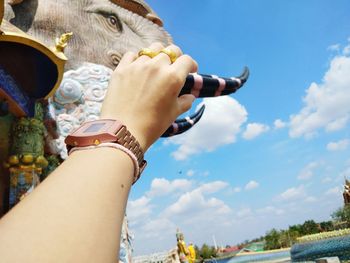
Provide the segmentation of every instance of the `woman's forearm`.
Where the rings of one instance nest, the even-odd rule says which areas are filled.
[[[134,167],[130,157],[121,151],[110,148],[99,148],[97,149],[75,152],[31,194],[20,203],[7,215],[0,222],[0,253],[2,262],[117,262],[121,227],[128,195],[133,178]]]

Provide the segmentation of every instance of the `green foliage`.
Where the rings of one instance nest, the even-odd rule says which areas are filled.
[[[300,237],[301,233],[296,229],[292,227],[294,226],[290,226],[288,230],[288,232],[290,240],[289,239],[290,243],[290,244],[294,244],[297,240],[298,237]]]
[[[198,246],[196,245],[194,245],[194,247],[196,254],[196,259],[199,259],[200,257],[200,250]]]
[[[204,260],[205,259],[209,259],[213,257],[216,257],[216,252],[215,248],[204,243],[201,248],[202,249],[198,249],[198,248],[196,245],[195,247],[197,255],[198,256]]]
[[[303,230],[303,231],[306,235],[319,233],[320,231],[319,225],[313,220],[307,220],[307,222],[306,220],[302,226]]]
[[[340,223],[345,222],[345,226],[348,227],[350,227],[350,205],[348,204],[341,208],[340,208],[334,212],[331,216],[336,222]]]
[[[314,234],[327,231],[333,231],[337,225],[337,223],[343,227],[350,227],[350,204],[349,204],[335,211],[332,215],[333,221],[325,221],[317,223],[313,220],[308,220],[301,224],[292,225],[286,230],[281,230],[273,229],[267,232],[266,235],[259,238],[254,239],[250,241],[246,240],[240,244],[237,245],[240,247],[248,247],[252,243],[260,241],[265,241],[264,249],[267,250],[283,248],[291,247],[296,242],[298,237]],[[205,244],[204,243],[201,249],[196,248],[197,255],[199,255],[204,259],[215,257],[215,249]]]
[[[332,221],[328,221],[317,223],[313,220],[306,220],[303,224],[299,224],[290,226],[287,230],[279,230],[273,229],[265,234],[265,244],[264,249],[268,250],[272,249],[276,249],[288,247],[292,246],[297,240],[297,238],[306,235],[315,234],[321,232],[334,230],[334,226]],[[350,213],[350,208],[349,211]]]
[[[302,224],[298,224],[290,226],[287,230],[281,230],[273,229],[267,232],[265,236],[258,238],[254,239],[250,241],[247,240],[238,245],[242,247],[247,247],[250,243],[264,240],[265,242],[264,249],[266,250],[283,248],[287,247],[291,247],[296,242],[298,237],[328,231],[332,231],[339,227],[343,228],[350,227],[350,204],[349,204],[335,211],[331,216],[334,221],[325,221],[317,223],[313,220],[307,220]]]
[[[320,223],[320,228],[321,226],[322,231],[332,231],[334,230],[334,226],[332,221],[325,221]]]
[[[279,248],[281,247],[280,242],[280,232],[278,230],[274,229],[272,229],[266,234],[265,239],[265,245],[264,249],[266,249],[266,250]]]

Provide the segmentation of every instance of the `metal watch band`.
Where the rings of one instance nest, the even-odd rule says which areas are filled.
[[[140,170],[140,174],[141,174],[145,167],[147,163],[144,159],[144,153],[139,143],[135,137],[129,132],[125,126],[122,126],[116,134],[117,140],[116,142],[130,150],[136,157],[139,165]]]

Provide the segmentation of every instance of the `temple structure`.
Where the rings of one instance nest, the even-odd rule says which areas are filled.
[[[45,104],[42,100],[52,95],[59,86],[63,77],[65,64],[67,59],[63,52],[69,38],[66,34],[59,38],[55,46],[49,47],[19,29],[3,19],[4,2],[1,0],[0,41],[0,101],[1,115],[0,120],[2,131],[0,135],[0,161],[4,164],[0,171],[0,176],[3,183],[1,199],[2,214],[15,205],[38,185],[48,171],[49,165],[54,165],[54,161],[50,163],[51,156],[45,154],[45,135],[50,125],[50,118],[46,117]],[[46,120],[47,125],[43,124]]]

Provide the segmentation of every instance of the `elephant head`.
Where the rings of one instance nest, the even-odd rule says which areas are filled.
[[[123,54],[128,51],[138,51],[143,47],[147,47],[153,42],[160,42],[168,46],[172,41],[170,35],[166,32],[162,26],[162,21],[144,1],[140,0],[37,0],[25,0],[21,1],[10,1],[5,10],[5,18],[17,27],[38,39],[48,46],[53,46],[54,39],[66,32],[73,32],[74,35],[65,52],[69,60],[66,69],[74,68],[85,62],[89,62],[104,65],[110,68],[114,68],[119,62]]]

